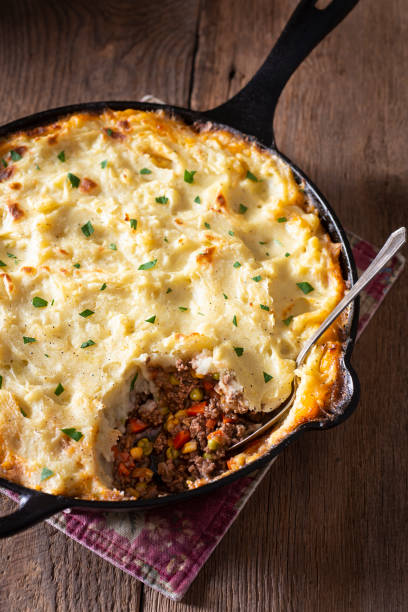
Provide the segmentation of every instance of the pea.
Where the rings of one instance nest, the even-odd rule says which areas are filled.
[[[216,372],[212,374],[213,379],[215,380],[219,380],[220,378],[220,374],[217,372]]]
[[[205,459],[209,459],[209,460],[213,459],[213,457],[212,453],[207,452],[203,453],[203,455],[204,460]]]
[[[153,449],[153,445],[149,439],[147,438],[142,438],[138,441],[137,446],[143,449],[143,454],[147,456],[151,454]]]
[[[211,451],[215,451],[219,449],[220,445],[218,441],[215,437],[213,437],[208,440],[208,447]]]
[[[166,451],[166,455],[168,459],[176,459],[178,456],[179,455],[179,451],[173,447],[168,447]]]
[[[133,459],[138,460],[140,460],[143,456],[143,448],[139,447],[133,447],[132,449],[131,447],[130,453]]]
[[[203,391],[199,388],[193,388],[190,393],[189,396],[191,400],[196,401],[201,401],[203,398]]]

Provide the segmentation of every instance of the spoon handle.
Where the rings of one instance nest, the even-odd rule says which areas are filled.
[[[328,316],[316,331],[308,340],[298,355],[295,365],[299,367],[311,347],[326,330],[339,315],[363,289],[383,268],[395,253],[399,250],[406,240],[406,231],[405,227],[401,227],[390,235],[386,242],[370,265],[364,272],[358,280],[339,303]]]

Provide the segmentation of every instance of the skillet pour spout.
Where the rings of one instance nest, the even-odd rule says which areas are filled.
[[[100,112],[108,108],[115,110],[135,109],[140,110],[163,110],[180,118],[189,124],[206,124],[210,121],[218,127],[238,132],[281,158],[291,169],[296,180],[304,186],[309,199],[318,211],[322,223],[334,242],[341,244],[341,261],[343,276],[350,287],[356,282],[356,269],[350,246],[343,228],[324,197],[302,171],[276,149],[273,133],[273,116],[279,97],[286,83],[297,67],[321,40],[343,20],[359,0],[334,0],[324,9],[316,8],[316,0],[301,0],[288,22],[276,44],[257,73],[242,90],[224,104],[205,112],[200,112],[174,106],[126,101],[95,102],[72,105],[44,111],[17,120],[0,127],[0,138],[21,130],[28,130],[56,121],[63,116],[77,112]],[[290,443],[304,431],[317,428],[321,429],[337,425],[350,415],[357,404],[359,392],[358,380],[349,362],[357,331],[358,315],[358,300],[349,307],[345,335],[344,352],[342,358],[343,378],[339,400],[334,408],[334,418],[305,423],[260,458],[232,473],[196,489],[153,499],[107,502],[71,498],[48,494],[23,487],[4,478],[0,478],[0,486],[19,496],[19,508],[13,513],[0,519],[0,538],[12,535],[27,528],[59,511],[69,508],[110,511],[144,510],[186,500],[212,491],[266,465]]]

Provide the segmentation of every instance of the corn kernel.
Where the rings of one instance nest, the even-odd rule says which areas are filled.
[[[170,433],[172,432],[175,427],[179,422],[179,420],[172,415],[170,415],[167,419],[165,426],[165,429]]]
[[[174,386],[179,385],[180,383],[178,379],[172,374],[171,374],[169,379],[171,384]]]
[[[166,451],[166,455],[168,459],[174,459],[178,457],[179,453],[179,451],[173,447],[171,447],[169,446]]]
[[[185,443],[183,447],[182,448],[182,453],[185,454],[193,452],[197,450],[197,444],[196,440],[190,440],[189,442]]]
[[[143,456],[143,448],[139,447],[133,447],[132,449],[131,447],[130,453],[133,459],[138,460],[140,460]]]
[[[137,442],[137,446],[141,448],[143,452],[143,454],[147,456],[150,455],[153,449],[153,445],[149,439],[147,438],[142,438]]]
[[[178,419],[179,419],[183,418],[187,416],[187,411],[185,410],[180,410],[176,412],[174,416]]]

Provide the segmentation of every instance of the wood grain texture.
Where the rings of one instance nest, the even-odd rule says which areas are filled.
[[[408,273],[403,274],[357,345],[353,359],[362,387],[362,398],[356,414],[342,426],[324,433],[309,433],[281,456],[200,574],[182,603],[177,604],[138,583],[45,524],[0,543],[0,610],[52,610],[235,611],[355,612],[405,611],[408,599],[407,430],[406,393]],[[225,100],[247,81],[265,57],[297,1],[293,0],[258,0],[250,5],[242,0],[122,2],[26,2],[16,0],[0,8],[1,122],[45,107],[83,100],[116,98],[131,99],[148,92],[177,104],[206,109]],[[405,77],[408,67],[408,16],[404,0],[363,0],[349,17],[313,52],[290,81],[279,104],[275,123],[278,146],[316,181],[346,226],[379,245],[394,228],[407,223],[408,181],[408,83]],[[11,505],[2,498],[2,509]]]

